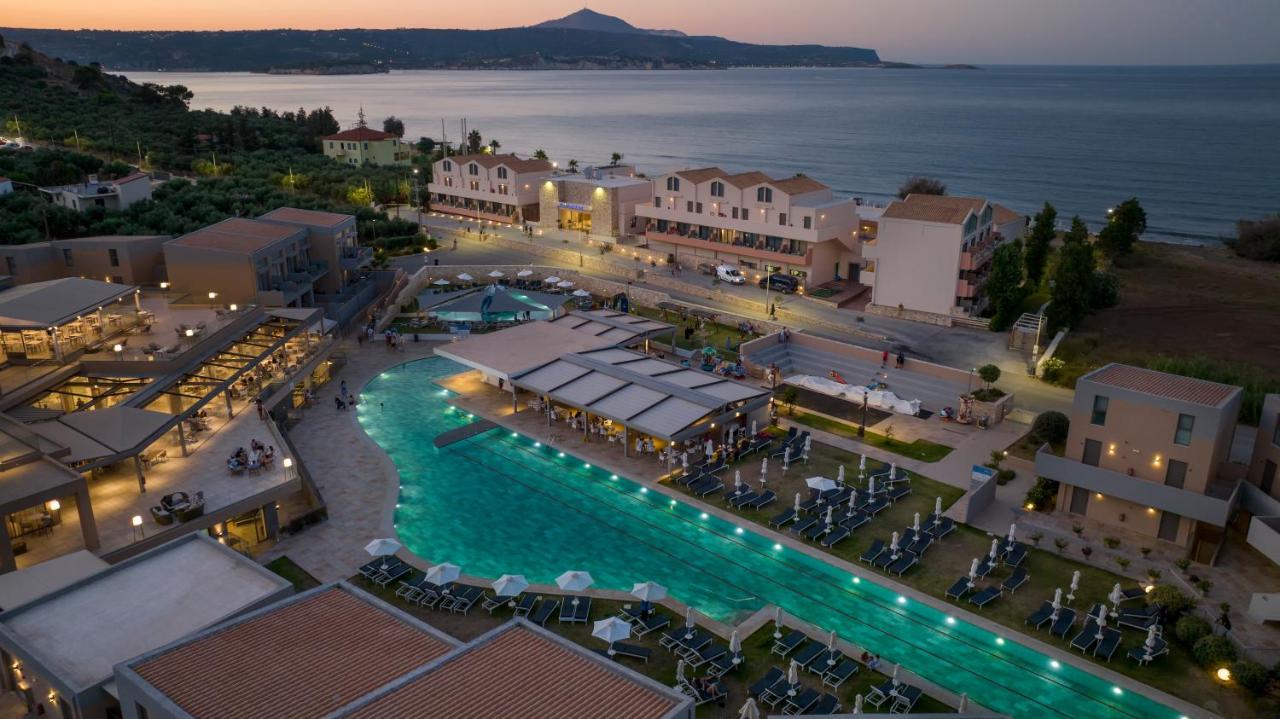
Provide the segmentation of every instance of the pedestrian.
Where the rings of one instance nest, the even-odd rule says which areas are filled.
[[[340,393],[343,397],[348,395],[348,390],[347,383],[345,379],[340,381]]]
[[[900,369],[904,367],[905,361],[905,357],[904,353],[900,351],[897,355],[896,360],[896,366]]]
[[[266,420],[267,414],[265,409],[261,397],[255,399],[255,404],[258,416],[262,420]]]
[[[769,317],[772,319],[776,319],[776,303],[770,303],[769,308]]]
[[[882,352],[882,357],[881,368],[886,368],[889,357],[889,352],[887,349]]]
[[[452,241],[452,248],[455,252],[457,250],[458,246],[457,238],[455,236]]]

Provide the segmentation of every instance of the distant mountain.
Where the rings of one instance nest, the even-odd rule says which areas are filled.
[[[585,8],[566,16],[552,20],[545,21],[532,26],[534,28],[570,29],[603,32],[658,35],[673,37],[687,37],[686,33],[676,30],[654,30],[638,28],[620,18],[600,13]]]
[[[383,29],[216,31],[133,31],[0,28],[5,40],[24,42],[53,57],[83,63],[98,62],[110,70],[235,71],[341,72],[342,67],[386,69],[570,69],[779,67],[792,66],[861,67],[902,66],[881,61],[873,49],[811,45],[762,45],[738,42],[715,36],[687,36],[676,31],[638,29],[622,19],[585,10],[537,26],[476,31],[449,29]]]

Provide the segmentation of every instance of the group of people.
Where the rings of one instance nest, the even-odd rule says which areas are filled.
[[[266,445],[255,438],[251,440],[251,446],[248,451],[243,447],[239,447],[227,460],[228,469],[234,472],[246,470],[255,470],[273,463],[275,451],[274,446]]]
[[[339,393],[334,397],[335,409],[341,411],[347,409],[349,406],[354,407],[358,404],[358,399],[356,395],[348,393],[346,380],[345,379],[340,382]]]

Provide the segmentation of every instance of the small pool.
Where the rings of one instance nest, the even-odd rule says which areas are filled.
[[[767,537],[719,518],[512,432],[498,428],[437,450],[431,442],[437,434],[469,423],[472,418],[450,406],[436,380],[466,369],[448,360],[435,358],[412,362],[383,373],[365,388],[359,414],[362,427],[393,459],[402,479],[395,519],[400,538],[411,551],[431,561],[452,561],[480,577],[519,572],[535,583],[551,583],[563,570],[590,570],[599,588],[628,589],[635,582],[653,580],[668,587],[672,595],[717,619],[732,623],[768,604],[838,634],[952,691],[965,693],[984,706],[1018,717],[1140,718],[1175,719],[1181,715],[1141,694],[1119,688],[1089,673],[1052,660],[1009,637],[1000,637],[868,580],[860,580],[824,562],[781,547]]]

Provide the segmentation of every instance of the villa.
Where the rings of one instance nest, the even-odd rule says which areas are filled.
[[[98,176],[90,174],[86,183],[61,186],[41,187],[40,191],[53,203],[76,211],[83,211],[93,207],[100,207],[109,212],[122,212],[137,202],[152,199],[151,177],[143,173],[136,172],[125,177],[114,180],[100,180]]]
[[[322,148],[325,155],[340,162],[352,165],[361,165],[368,164],[385,166],[409,164],[410,150],[408,143],[394,134],[360,126],[322,137]]]
[[[478,153],[445,157],[433,163],[432,180],[427,186],[431,208],[436,211],[468,218],[505,223],[537,222],[539,218],[541,184],[555,171],[552,163],[545,160],[520,158],[513,154]]]
[[[757,171],[732,174],[717,167],[674,171],[654,178],[650,201],[636,208],[639,226],[653,249],[669,251],[682,266],[691,267],[699,262],[720,262],[735,266],[754,279],[774,272],[798,277],[803,287],[810,288],[841,278],[858,283],[863,262],[856,234],[858,222],[856,201],[836,199],[829,187],[803,174],[777,180]]]

